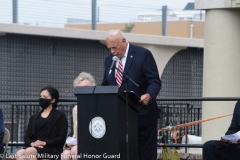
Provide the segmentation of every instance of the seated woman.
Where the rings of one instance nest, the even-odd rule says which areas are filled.
[[[54,88],[49,86],[42,89],[40,93],[39,104],[42,109],[38,114],[31,116],[28,125],[24,139],[26,148],[19,150],[16,154],[16,160],[23,160],[52,159],[60,159],[60,155],[63,150],[63,146],[65,143],[67,132],[68,124],[67,119],[64,113],[56,109],[59,98],[59,92]]]
[[[74,88],[77,86],[92,86],[96,85],[94,77],[90,74],[85,72],[81,72],[78,77],[74,80],[73,84]],[[69,148],[62,153],[62,160],[77,160],[77,157],[74,155],[77,155],[77,145],[69,145],[67,144]],[[72,137],[77,139],[77,105],[73,108],[72,112],[73,116],[73,123],[74,133]]]

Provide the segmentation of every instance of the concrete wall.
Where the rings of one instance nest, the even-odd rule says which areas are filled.
[[[195,9],[206,9],[205,29],[204,60],[203,87],[203,97],[240,97],[240,90],[238,89],[240,86],[240,65],[239,61],[240,57],[240,47],[239,43],[240,39],[240,34],[239,30],[240,26],[240,9],[239,11],[240,1],[238,0],[195,0]],[[221,136],[225,134],[231,122],[231,116],[204,123],[203,124],[202,132],[203,136],[203,142],[213,139],[219,140]],[[232,113],[236,102],[232,101],[224,102],[219,101],[217,102],[209,102],[205,101],[207,102],[203,102],[203,119],[222,115]]]
[[[179,51],[186,48],[182,47],[174,47],[162,46],[146,45],[141,45],[144,47],[148,49],[152,52],[157,64],[159,72],[160,77],[161,76],[165,68],[165,67],[171,58]]]
[[[204,37],[204,23],[206,22],[200,21],[180,20],[176,21],[168,21],[167,24],[167,36],[172,37],[181,37],[190,38],[191,33],[190,32],[190,25],[193,24],[193,27],[192,38],[198,38],[203,39]],[[160,21],[156,21],[152,22],[144,22],[124,23],[117,23],[101,24],[97,24],[97,30],[102,31],[107,31],[113,29],[125,30],[124,29],[126,24],[127,25],[134,25],[134,26],[130,32],[130,33],[137,34],[159,35],[161,36],[162,34],[162,22]],[[65,27],[67,28],[82,29],[91,30],[91,24],[66,24]]]
[[[195,9],[211,9],[226,8],[239,8],[240,6],[240,1],[238,0],[195,0]]]

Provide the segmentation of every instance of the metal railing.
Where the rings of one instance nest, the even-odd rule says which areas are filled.
[[[196,108],[189,102],[194,101],[235,101],[240,100],[240,97],[202,97],[204,98],[196,97],[162,97],[157,99],[158,105],[161,110],[158,129],[171,125],[176,125],[193,121],[200,120],[201,118],[201,108]],[[9,143],[12,152],[12,147],[24,146],[23,138],[28,121],[31,115],[38,112],[40,108],[38,105],[38,100],[0,100],[1,107],[7,109],[7,111],[3,110],[5,114],[4,121],[8,124],[8,128],[10,125],[10,130],[12,137]],[[69,133],[71,133],[73,129],[72,128],[72,109],[75,104],[77,104],[77,99],[59,99],[59,105],[58,109],[64,112],[68,118],[69,124]],[[159,142],[158,147],[180,147],[201,148],[203,144],[180,144],[182,136],[181,135],[178,141],[178,144],[174,144],[170,131],[165,138],[167,140],[163,143]],[[189,128],[185,128],[181,130],[179,130],[179,134],[184,133],[183,135],[192,134],[196,135],[201,136],[201,125],[197,125]],[[186,101],[190,103],[180,103]]]
[[[240,100],[240,97],[162,97],[156,100],[159,101],[168,101],[166,102],[172,101],[176,101],[174,102],[179,101],[236,101]],[[166,143],[159,143],[158,146],[158,148],[165,147],[169,147],[178,148],[183,147],[187,148],[185,147],[194,148],[202,148],[203,146],[203,144],[182,144]]]
[[[24,138],[25,132],[27,128],[28,123],[31,116],[37,113],[42,109],[39,107],[38,100],[1,100],[0,103],[2,109],[4,114],[4,121],[5,127],[9,129],[11,135],[9,144],[10,148],[12,154],[13,152],[13,147],[17,148],[20,146],[24,146]],[[73,134],[73,124],[72,111],[73,107],[77,104],[75,99],[70,101],[72,102],[60,102],[57,109],[61,111],[66,115],[68,122],[69,125],[67,129],[68,129],[68,134],[71,135]]]

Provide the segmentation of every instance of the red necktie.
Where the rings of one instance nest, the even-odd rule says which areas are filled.
[[[119,64],[118,64],[118,70],[117,70],[117,74],[116,74],[116,81],[119,88],[121,86],[121,83],[122,83],[122,73],[120,71],[123,71],[122,58],[120,58]],[[121,70],[119,71],[119,70]]]

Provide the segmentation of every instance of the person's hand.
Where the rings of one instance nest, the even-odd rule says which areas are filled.
[[[34,142],[34,146],[44,146],[46,145],[46,142],[38,140]],[[40,147],[40,148],[41,148],[42,147]]]
[[[144,105],[148,105],[149,101],[151,100],[151,96],[147,93],[145,94],[144,94],[140,97],[140,101],[138,101]]]
[[[44,146],[36,146],[39,148],[44,148]]]
[[[240,139],[238,139],[237,142],[237,144],[240,144]]]
[[[29,145],[32,147],[36,146],[35,145],[35,142],[33,142]]]
[[[68,147],[71,148],[75,145],[69,144],[67,144]]]
[[[74,135],[71,137],[77,139],[77,137],[78,136]]]
[[[221,138],[220,140],[223,145],[228,145],[229,143],[229,141]]]

